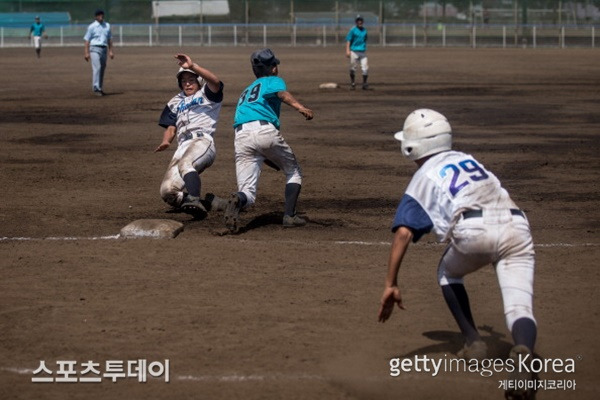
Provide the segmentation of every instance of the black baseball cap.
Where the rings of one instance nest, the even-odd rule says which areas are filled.
[[[94,16],[103,15],[105,14],[103,10],[101,9],[97,9],[94,14]]]
[[[253,66],[256,65],[256,66],[261,65],[270,66],[280,64],[280,61],[275,56],[273,52],[270,49],[266,48],[261,50],[255,51],[251,56],[251,62]]]
[[[359,20],[364,22],[364,20],[362,16],[361,15],[357,15],[356,20],[355,18],[355,22],[358,22]]]

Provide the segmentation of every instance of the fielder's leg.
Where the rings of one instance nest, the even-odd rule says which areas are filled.
[[[351,86],[351,90],[355,90],[355,73],[358,65],[358,58],[357,54],[353,51],[351,51],[350,56],[350,74]]]
[[[367,81],[368,77],[368,59],[366,55],[367,54],[363,54],[360,59],[362,75],[363,75],[363,81],[362,88],[363,90],[367,90],[369,86],[368,85]]]
[[[306,225],[306,221],[302,218],[296,215],[296,206],[299,195],[301,189],[301,185],[297,183],[287,183],[285,189],[285,208],[283,220],[283,227],[291,227],[302,226]]]

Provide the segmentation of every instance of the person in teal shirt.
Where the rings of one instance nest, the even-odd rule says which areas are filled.
[[[351,28],[346,37],[346,57],[350,58],[350,69],[351,89],[355,90],[355,73],[360,63],[363,79],[362,89],[367,90],[368,86],[367,80],[368,78],[368,59],[366,54],[368,37],[366,28],[363,25],[365,20],[359,15],[355,20],[356,25],[352,28]]]
[[[292,150],[280,133],[280,111],[282,102],[294,108],[308,120],[313,119],[313,111],[305,107],[288,92],[285,81],[278,76],[280,62],[270,49],[262,49],[251,54],[251,65],[257,79],[242,92],[238,100],[234,118],[236,175],[238,191],[231,194],[225,212],[225,225],[230,232],[237,233],[239,229],[238,220],[240,210],[255,203],[258,183],[263,163],[283,172],[286,176],[285,197],[285,207],[283,219],[283,227],[294,227],[306,225],[306,221],[296,214],[296,204],[299,196],[302,180],[301,169]]]
[[[30,35],[32,38],[37,57],[40,58],[41,54],[41,40],[43,36],[46,40],[48,36],[45,33],[45,26],[40,21],[40,17],[36,15],[34,23],[30,26]]]

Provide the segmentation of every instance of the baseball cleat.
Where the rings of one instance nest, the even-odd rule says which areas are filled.
[[[229,230],[231,232],[235,233],[239,230],[238,224],[239,214],[241,207],[241,200],[237,193],[232,193],[228,201],[225,209],[224,218],[225,225]]]
[[[283,220],[283,226],[284,228],[295,227],[305,226],[307,222],[306,221],[306,220],[302,218],[297,215],[292,216],[286,215],[284,215]]]
[[[207,210],[205,208],[201,203],[199,197],[191,196],[189,195],[185,197],[184,201],[181,206],[182,211],[192,215],[196,218],[199,219],[205,218],[207,214]]]
[[[228,203],[228,201],[224,199],[219,197],[212,193],[207,193],[205,197],[205,202],[210,206],[205,208],[210,211],[222,211],[226,210]]]
[[[469,360],[471,359],[482,360],[487,358],[487,345],[481,340],[477,340],[469,345],[465,344],[463,348],[457,352],[457,356],[464,359]]]
[[[355,90],[355,85],[356,87],[355,83],[351,83],[351,87],[350,88],[351,90]]]
[[[505,394],[505,399],[510,400],[534,400],[536,392],[536,380],[537,374],[535,374],[525,368],[521,369],[521,361],[526,359],[530,360],[533,356],[528,348],[523,345],[515,345],[510,352],[510,359],[513,360],[515,368],[510,374],[509,381],[512,382],[514,387],[506,389]],[[531,380],[534,384],[530,384]]]
[[[365,84],[362,85],[362,89],[364,90],[368,90],[369,89],[369,85],[365,83]]]

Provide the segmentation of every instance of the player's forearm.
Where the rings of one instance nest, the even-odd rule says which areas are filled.
[[[282,91],[278,92],[278,97],[286,104],[290,106],[299,111],[303,108],[305,108],[302,104],[293,97],[289,92],[285,91]]]
[[[173,140],[176,134],[176,127],[174,126],[169,126],[165,131],[163,135],[163,143],[168,143],[170,144]]]
[[[386,277],[386,287],[397,286],[397,276],[405,253],[413,236],[412,232],[407,228],[402,226],[395,233],[388,261],[388,271]]]
[[[214,73],[207,69],[202,67],[196,63],[193,63],[191,69],[206,81],[211,91],[214,93],[218,92],[220,88],[220,81],[218,77]]]

